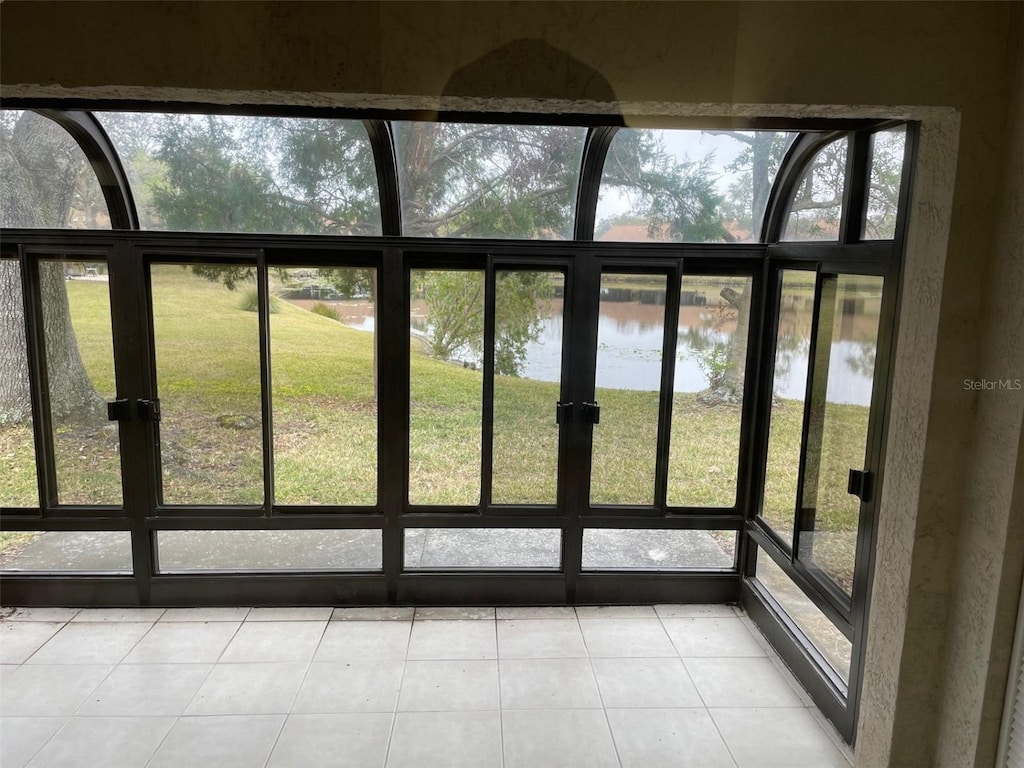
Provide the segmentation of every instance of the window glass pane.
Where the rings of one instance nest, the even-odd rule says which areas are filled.
[[[277,504],[375,504],[377,488],[377,429],[375,312],[376,269],[298,267],[271,269],[271,363],[272,367],[275,498]]]
[[[554,418],[554,404],[559,400],[562,359],[562,297],[564,293],[564,276],[558,273],[498,271],[496,275],[494,411],[493,416],[493,471],[492,502],[498,504],[555,504],[557,500],[558,446],[559,430]]]
[[[838,240],[845,182],[847,139],[843,138],[824,146],[812,159],[795,188],[782,236],[782,240],[793,241]]]
[[[773,392],[769,421],[769,433],[762,517],[786,543],[791,545],[797,494],[803,415],[805,402],[816,274],[810,271],[782,270],[778,328],[773,373]]]
[[[612,140],[603,170],[596,220],[595,239],[610,241],[758,242],[769,193],[782,160],[796,133],[634,129],[620,129]]]
[[[215,232],[363,235],[381,234],[381,216],[375,168],[369,139],[361,120],[348,120],[216,115],[97,112],[125,167],[143,229]]]
[[[800,516],[799,558],[813,567],[835,581],[848,595],[852,590],[861,499],[847,492],[849,469],[862,470],[864,466],[883,283],[881,276],[841,275],[824,282],[815,351],[814,390],[811,402]]]
[[[894,238],[905,151],[906,128],[904,126],[888,131],[880,131],[871,136],[871,155],[870,178],[865,226],[864,239],[889,239]]]
[[[106,263],[98,261],[76,261],[71,258],[40,261],[38,266],[45,341],[45,355],[53,431],[55,467],[59,504],[121,504],[122,492],[118,425],[107,418],[106,403],[116,396],[111,323],[109,284]]]
[[[739,445],[750,312],[751,277],[703,276],[684,276],[681,287],[671,431],[667,500],[670,506],[732,507],[735,503],[738,467]]]
[[[382,570],[382,532],[378,529],[368,530],[273,530],[185,531],[159,531],[157,535],[159,569],[161,573],[210,570],[225,571],[271,571],[286,570],[321,571]]]
[[[480,503],[482,400],[483,382],[480,366],[483,343],[484,276],[482,271],[414,270],[411,274],[410,357],[410,438],[409,501],[413,504],[476,505]]]
[[[586,529],[583,534],[583,570],[646,570],[733,569],[735,562],[735,543],[736,535],[734,531],[722,531],[646,529],[629,530],[615,529]]]
[[[600,424],[594,427],[590,504],[653,505],[664,330],[664,312],[667,278],[662,275],[606,274],[602,276],[599,312],[596,389],[596,400],[600,407]]]
[[[822,655],[843,680],[848,682],[852,649],[852,645],[846,637],[778,566],[763,550],[758,549],[756,575],[759,582],[763,585],[791,619],[795,622],[806,638]]]
[[[572,239],[575,205],[586,129],[578,127],[409,122],[392,122],[396,147],[403,235],[426,237],[472,237],[538,239]]]
[[[0,531],[0,573],[39,572],[47,573],[73,571],[82,572],[132,574],[131,534],[126,531]]]
[[[562,533],[560,529],[456,528],[412,528],[404,532],[404,566],[405,570],[450,569],[517,569],[521,568],[558,569],[561,564]]]
[[[83,151],[67,131],[55,122],[31,111],[0,110],[0,196],[2,226],[71,229],[110,229],[108,209],[97,178]]]
[[[39,503],[36,470],[28,363],[25,332],[22,284],[18,261],[3,258],[0,262],[0,471],[0,508],[25,507],[37,507]]]
[[[262,417],[258,315],[254,264],[241,262],[233,266],[168,264],[154,264],[150,267],[157,384],[162,414],[159,426],[164,504],[259,504],[263,502]]]

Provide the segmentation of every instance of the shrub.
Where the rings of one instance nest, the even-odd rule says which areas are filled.
[[[241,290],[241,292],[238,304],[238,308],[244,311],[257,312],[259,304],[258,289],[257,285],[249,285]],[[282,306],[282,300],[272,292],[269,297],[269,309],[270,313],[278,313]]]
[[[313,313],[336,321],[340,321],[340,313],[335,309],[322,302],[318,302],[310,309]]]

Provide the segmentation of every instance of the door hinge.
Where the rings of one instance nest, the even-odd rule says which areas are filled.
[[[568,424],[572,422],[572,411],[574,403],[558,401],[556,404],[556,424]]]
[[[595,425],[600,423],[600,405],[596,402],[586,402],[582,403],[582,410],[583,422]]]
[[[106,403],[107,409],[107,417],[109,421],[127,421],[131,419],[132,414],[131,405],[131,401],[127,399],[117,399]]]
[[[161,418],[160,403],[159,399],[139,399],[138,406],[139,415],[143,420],[158,423]]]

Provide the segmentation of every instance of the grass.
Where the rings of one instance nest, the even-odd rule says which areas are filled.
[[[258,316],[239,308],[238,294],[173,265],[152,267],[158,385],[164,416],[161,424],[164,494],[166,503],[260,504],[263,498]],[[293,504],[374,504],[377,500],[377,413],[373,369],[373,336],[285,302],[270,319],[276,501]],[[478,504],[480,499],[481,373],[429,358],[415,342],[411,347],[410,466],[411,502],[437,505]],[[559,432],[554,423],[556,384],[500,376],[495,380],[493,497],[496,503],[555,503]],[[702,406],[693,394],[675,394],[669,466],[669,503],[698,506],[733,506],[735,497],[740,418],[738,406]],[[601,424],[595,428],[591,500],[595,503],[652,504],[658,411],[656,393],[600,389]],[[867,408],[830,404],[823,450],[818,525],[815,556],[844,583],[852,572],[852,542],[857,526],[857,506],[845,491],[846,469],[862,465]],[[58,426],[58,479],[62,501],[120,503],[118,444],[104,430],[105,424]],[[783,532],[791,525],[799,452],[802,407],[797,401],[778,401],[773,409],[765,509],[767,518]],[[109,398],[114,390],[107,285],[72,281],[67,284],[75,329],[86,368],[97,389]],[[5,506],[37,504],[30,424],[0,429],[0,500]],[[400,482],[393,467],[385,467],[384,483]]]

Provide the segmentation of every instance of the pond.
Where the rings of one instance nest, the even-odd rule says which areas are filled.
[[[656,391],[660,382],[664,324],[664,291],[657,291],[641,300],[602,300],[599,307],[597,387],[642,391]],[[865,312],[863,304],[857,306],[852,323],[843,322],[832,346],[828,386],[829,402],[870,406],[875,345],[871,320],[877,321],[877,313]],[[697,393],[708,387],[704,350],[713,344],[727,349],[736,331],[735,313],[723,315],[713,301],[704,305],[680,307],[674,392]],[[529,343],[521,371],[521,377],[550,382],[559,381],[562,351],[563,317],[561,299],[548,302],[537,339]],[[802,400],[805,394],[810,330],[808,322],[794,324],[785,334],[776,358],[775,393],[778,398]],[[375,326],[373,315],[342,318],[350,327],[371,332]],[[414,331],[429,333],[425,307],[414,307]],[[703,294],[714,297],[718,286],[706,286]],[[473,364],[481,362],[466,352],[461,356]]]

